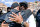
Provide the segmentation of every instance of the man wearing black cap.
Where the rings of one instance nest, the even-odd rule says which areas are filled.
[[[16,2],[12,4],[11,7],[13,9],[19,10],[19,6],[21,6]]]

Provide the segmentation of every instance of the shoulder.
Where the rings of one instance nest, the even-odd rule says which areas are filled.
[[[31,18],[29,17],[33,18],[32,17],[34,18],[34,15],[32,14],[28,17]]]
[[[31,14],[27,20],[27,22],[30,21],[34,21],[35,19],[33,14]]]
[[[35,15],[31,14],[28,19],[33,20],[34,18],[34,16]]]

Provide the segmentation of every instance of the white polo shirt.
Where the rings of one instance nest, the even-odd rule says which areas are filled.
[[[29,27],[36,27],[36,22],[34,17],[33,14],[27,19],[26,23],[27,21],[29,23]]]

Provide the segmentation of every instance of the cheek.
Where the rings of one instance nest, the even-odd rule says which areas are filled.
[[[18,7],[17,9],[19,9]]]

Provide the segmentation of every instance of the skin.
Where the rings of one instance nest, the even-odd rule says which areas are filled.
[[[9,15],[15,18],[12,18],[10,17],[8,18],[12,21],[14,21],[20,24],[23,22],[23,19],[19,11],[19,16],[13,12],[11,13],[15,15],[11,15],[11,14]],[[27,27],[29,27],[29,24],[26,22],[24,22],[24,26]]]
[[[27,27],[29,27],[29,24],[26,22],[24,22],[24,26]]]
[[[5,22],[6,21],[2,22],[1,27],[9,27],[8,24],[4,24]]]
[[[18,15],[13,12],[11,12],[13,13],[9,15],[15,18],[13,18],[9,17],[10,20],[13,21],[17,22],[17,23],[21,24],[22,21],[23,23],[23,19],[21,15],[20,16],[20,12],[19,11],[19,15]],[[13,14],[15,15],[12,15]]]

